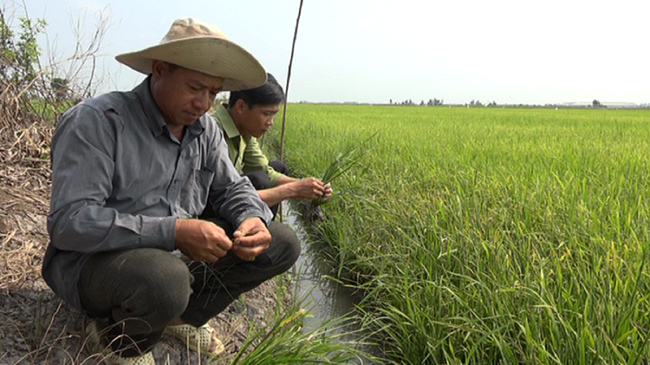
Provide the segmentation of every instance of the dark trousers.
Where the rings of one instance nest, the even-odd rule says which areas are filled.
[[[266,172],[260,171],[255,171],[242,174],[244,176],[248,177],[250,181],[256,190],[262,190],[267,189],[273,187],[269,178]],[[274,160],[269,162],[269,165],[275,170],[285,175],[289,176],[289,168],[287,164],[279,160]],[[273,218],[274,220],[278,210],[279,203],[275,205],[270,207],[270,209],[273,214]]]
[[[80,297],[85,310],[91,316],[108,319],[110,327],[105,337],[115,351],[125,356],[134,356],[150,350],[159,340],[167,326],[178,317],[195,326],[200,326],[221,312],[241,294],[256,287],[265,281],[288,270],[300,255],[300,244],[294,232],[287,225],[272,221],[268,228],[272,236],[271,247],[252,262],[243,261],[230,252],[215,263],[193,262],[162,250],[145,248],[99,253],[92,256],[84,265],[79,283]],[[222,220],[210,219],[220,226],[231,236],[234,228]]]

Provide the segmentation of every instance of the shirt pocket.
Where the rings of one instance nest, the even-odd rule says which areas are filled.
[[[181,190],[177,204],[178,211],[183,215],[185,214],[191,217],[195,217],[201,214],[206,207],[210,188],[215,174],[214,171],[204,167],[202,170],[192,169],[188,177]]]

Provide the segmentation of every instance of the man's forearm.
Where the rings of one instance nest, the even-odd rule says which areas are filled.
[[[310,200],[316,199],[324,196],[327,197],[331,196],[331,189],[328,185],[324,185],[319,179],[312,177],[305,178],[300,180],[284,176],[275,182],[275,187],[258,191],[259,196],[267,205],[272,206],[279,203],[284,200],[292,198]]]
[[[278,204],[283,201],[292,198],[296,197],[296,193],[293,188],[291,183],[285,183],[271,188],[257,191],[262,201],[264,201],[267,205],[272,206]]]
[[[290,183],[295,182],[300,180],[295,178],[294,178],[284,175],[281,176],[273,182],[273,185],[276,187]]]

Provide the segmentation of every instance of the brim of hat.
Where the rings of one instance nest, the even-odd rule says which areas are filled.
[[[197,37],[168,42],[144,49],[140,51],[117,55],[116,60],[139,72],[147,75],[152,73],[152,60],[161,60],[210,75],[224,78],[223,90],[228,91],[248,89],[260,86],[266,82],[267,74],[265,70],[258,60],[242,47],[231,41],[216,37]]]

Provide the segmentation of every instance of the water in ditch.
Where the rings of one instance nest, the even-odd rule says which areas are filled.
[[[300,214],[293,205],[285,202],[282,207],[284,222],[294,230],[302,244],[302,252],[295,266],[297,278],[297,295],[312,315],[304,320],[304,330],[307,334],[330,320],[351,314],[361,298],[359,293],[352,289],[327,276],[332,274],[333,267],[328,261],[326,255],[319,251],[316,244],[305,229]],[[358,324],[354,322],[338,329],[342,341],[351,342],[362,342]],[[368,353],[376,352],[368,346],[359,345],[359,350]],[[370,359],[364,358],[362,364],[373,364]]]

